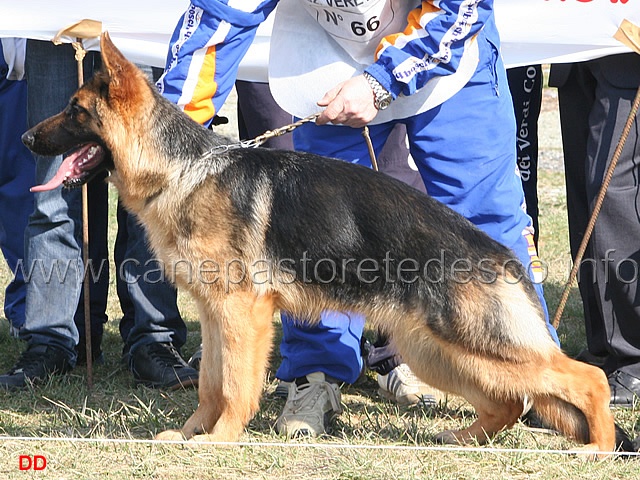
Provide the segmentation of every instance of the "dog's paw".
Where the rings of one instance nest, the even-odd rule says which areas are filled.
[[[186,439],[182,432],[179,430],[166,430],[156,435],[155,440],[166,441],[185,441]]]
[[[464,444],[460,440],[456,435],[454,430],[446,430],[435,435],[435,442],[439,444],[454,445],[460,445]]]
[[[617,454],[614,452],[606,452],[600,451],[599,447],[595,444],[587,444],[575,449],[579,452],[576,455],[578,459],[584,462],[591,462],[597,460],[599,461],[614,458]]]
[[[193,436],[190,440],[191,441],[197,443],[205,443],[218,442],[221,440],[214,435],[208,434],[198,434]]]

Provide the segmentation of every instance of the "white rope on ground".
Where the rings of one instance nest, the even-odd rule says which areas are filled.
[[[241,447],[294,448],[361,450],[372,450],[433,452],[472,453],[505,454],[532,454],[555,455],[582,455],[599,454],[604,452],[577,449],[573,450],[547,449],[528,449],[481,447],[453,446],[370,445],[336,444],[285,442],[209,442],[177,440],[128,439],[54,437],[22,437],[0,436],[1,442],[14,441],[69,442],[107,444],[128,444],[169,445],[198,446]],[[640,452],[614,452],[619,456],[640,457]]]

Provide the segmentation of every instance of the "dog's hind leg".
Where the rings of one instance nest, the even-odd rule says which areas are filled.
[[[200,367],[198,408],[179,432],[179,437],[201,441],[233,441],[238,439],[244,428],[258,409],[270,352],[272,348],[274,303],[273,298],[268,295],[258,297],[252,291],[229,294],[213,314],[201,316],[202,330],[203,354]],[[159,435],[157,439],[175,438],[175,433],[169,431]]]
[[[572,359],[559,351],[554,357],[550,359],[541,375],[544,380],[542,387],[543,391],[538,395],[532,395],[535,410],[546,423],[579,442],[587,444],[584,449],[592,451],[609,452],[615,451],[616,437],[615,426],[609,406],[610,390],[605,374],[601,369]],[[607,457],[604,453],[598,457]]]
[[[421,380],[441,390],[463,396],[477,411],[477,419],[470,427],[460,430],[448,430],[437,435],[435,440],[441,443],[454,444],[485,443],[497,433],[514,425],[523,411],[523,400],[513,395],[500,395],[497,391],[499,387],[496,380],[501,374],[501,365],[476,356],[453,345],[435,341],[432,334],[419,334],[425,331],[423,327],[419,327],[394,332],[393,339],[404,360]],[[420,338],[420,342],[416,345],[415,338]]]
[[[474,392],[476,393],[467,399],[475,408],[477,415],[476,421],[470,427],[460,430],[446,430],[436,435],[435,440],[439,443],[464,445],[477,443],[481,445],[484,444],[499,432],[510,428],[515,424],[522,413],[523,409],[523,401],[494,401],[485,396],[480,392]]]

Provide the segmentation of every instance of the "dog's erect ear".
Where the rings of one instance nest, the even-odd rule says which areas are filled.
[[[108,74],[112,84],[117,84],[119,79],[124,75],[130,72],[131,69],[136,67],[132,63],[128,61],[112,42],[108,33],[107,32],[102,33],[100,42],[103,67]]]

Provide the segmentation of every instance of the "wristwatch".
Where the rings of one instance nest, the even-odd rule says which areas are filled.
[[[393,99],[391,93],[384,88],[375,78],[365,71],[363,74],[365,78],[368,82],[372,89],[374,94],[374,105],[377,110],[383,110],[387,108],[391,103]]]

